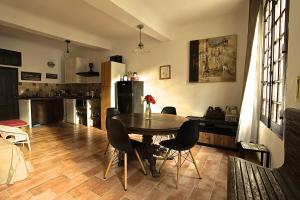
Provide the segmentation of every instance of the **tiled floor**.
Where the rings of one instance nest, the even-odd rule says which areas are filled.
[[[106,180],[103,179],[104,171],[109,159],[109,154],[104,157],[104,152],[107,142],[106,133],[94,128],[89,129],[83,126],[75,126],[68,124],[58,124],[33,129],[32,138],[32,152],[30,155],[27,149],[23,149],[27,159],[31,161],[34,169],[29,178],[10,186],[4,185],[0,185],[0,199],[39,199],[43,200],[54,199],[109,199],[138,200],[142,199],[151,200],[170,199],[174,200],[181,199],[215,199],[217,200],[226,199],[227,169],[228,155],[234,152],[207,147],[195,146],[192,151],[202,175],[202,180],[197,179],[197,173],[192,163],[186,161],[180,170],[179,185],[179,189],[175,189],[176,171],[176,166],[174,161],[168,161],[161,173],[161,177],[156,179],[149,175],[149,169],[147,177],[143,174],[137,161],[130,161],[128,168],[128,191],[123,191],[123,167],[119,167],[115,162]],[[162,161],[157,161],[157,166],[161,165]]]

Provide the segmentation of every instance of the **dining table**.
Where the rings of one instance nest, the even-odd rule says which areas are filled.
[[[142,135],[142,144],[143,142],[142,157],[148,161],[150,166],[150,170],[153,177],[159,177],[159,173],[156,169],[156,158],[157,157],[153,156],[158,154],[158,145],[153,144],[153,136],[164,136],[173,135],[177,133],[184,122],[188,120],[187,118],[181,116],[168,114],[152,113],[150,117],[143,113],[133,113],[129,114],[121,114],[112,118],[119,120],[127,127],[129,134],[137,134]]]

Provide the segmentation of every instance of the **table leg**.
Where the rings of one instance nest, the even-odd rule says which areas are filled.
[[[266,167],[269,168],[270,162],[270,154],[271,153],[267,152],[266,163]]]
[[[264,152],[261,152],[261,166],[264,166]]]
[[[150,166],[150,170],[153,177],[159,177],[159,174],[155,167],[156,163],[156,159],[153,155],[157,153],[156,151],[157,151],[156,147],[153,143],[153,140],[151,135],[144,135],[142,141],[145,145],[144,154],[145,157],[148,161]]]

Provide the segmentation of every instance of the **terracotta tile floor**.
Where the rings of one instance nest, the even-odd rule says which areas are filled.
[[[176,171],[176,167],[175,162],[171,160],[167,162],[158,179],[152,178],[147,167],[148,175],[143,174],[137,161],[133,160],[128,163],[128,191],[123,191],[123,167],[119,167],[115,162],[106,180],[103,179],[104,171],[111,154],[105,156],[104,152],[107,142],[106,133],[94,128],[87,128],[83,126],[75,126],[68,124],[57,124],[33,129],[32,136],[32,153],[30,154],[26,148],[22,148],[27,159],[30,160],[34,168],[28,179],[21,181],[9,186],[5,185],[0,185],[0,199],[39,199],[43,200],[54,199],[86,199],[90,200],[97,199],[106,199],[139,200],[144,199],[149,200],[174,199],[218,199],[216,200],[226,199],[227,185],[227,169],[228,155],[234,154],[234,152],[214,148],[199,146],[195,146],[192,151],[202,175],[202,180],[197,179],[197,173],[192,163],[186,161],[181,168],[179,180],[179,189],[175,189]],[[156,165],[159,166],[163,162],[159,160]]]

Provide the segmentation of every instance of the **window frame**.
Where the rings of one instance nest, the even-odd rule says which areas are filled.
[[[285,98],[286,78],[288,51],[288,36],[289,28],[288,30],[289,16],[289,0],[269,0],[265,0],[263,8],[263,37],[262,35],[263,45],[262,73],[261,84],[262,89],[261,92],[261,108],[260,119],[264,124],[281,138],[282,138],[283,134],[283,111],[285,107]],[[277,19],[275,19],[276,15],[275,5],[280,2],[279,12],[280,11]],[[272,2],[272,6],[271,13],[268,9],[268,16],[266,10],[268,2]],[[270,27],[268,27],[268,34],[266,31],[266,23],[268,23],[269,17],[271,18]],[[274,70],[276,67],[277,64],[277,78],[274,82]],[[276,113],[275,118],[275,123],[272,119],[274,113],[273,106],[276,106],[275,111]],[[278,27],[278,37],[277,40],[275,34],[276,32],[276,24]],[[279,79],[281,73],[280,70],[280,64],[282,64],[282,79]],[[281,27],[283,22],[282,18],[284,16],[284,26],[283,33]],[[282,10],[281,3],[285,1],[285,8]],[[276,52],[275,49],[275,45],[280,50]],[[281,99],[279,99],[279,92],[281,92]],[[275,53],[279,53],[277,56],[275,60]],[[268,60],[266,66],[266,60],[266,54]],[[278,114],[279,107],[281,107],[279,115]],[[266,71],[267,78],[265,78],[265,69]],[[278,118],[280,120],[279,125],[276,121],[278,122]],[[269,46],[266,46],[266,42],[267,41]],[[270,58],[268,54],[270,50]],[[264,92],[266,92],[266,96],[264,96]],[[281,46],[282,42],[285,45]],[[275,94],[273,92],[277,89]],[[280,84],[282,85],[280,90]],[[263,90],[265,86],[266,90]],[[266,105],[264,108],[264,102]],[[278,56],[281,55],[282,57]]]

